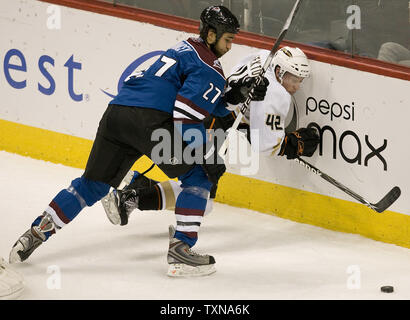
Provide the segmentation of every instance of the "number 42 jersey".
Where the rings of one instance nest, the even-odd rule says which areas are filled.
[[[180,121],[187,128],[197,127],[204,132],[202,120],[212,113],[218,116],[227,115],[230,111],[225,108],[226,104],[223,98],[226,82],[222,67],[216,56],[206,45],[201,38],[190,38],[169,49],[163,54],[146,70],[130,77],[123,85],[119,93],[109,104],[113,104],[155,109],[170,113],[176,121]]]

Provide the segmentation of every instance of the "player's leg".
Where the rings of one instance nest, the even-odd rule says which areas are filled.
[[[11,250],[9,259],[11,263],[24,261],[44,242],[59,229],[71,222],[85,207],[91,206],[107,194],[111,186],[118,186],[124,176],[129,170],[134,162],[142,155],[134,150],[118,144],[111,139],[110,132],[106,129],[109,116],[113,108],[108,108],[102,119],[89,157],[84,175],[73,180],[68,188],[61,190],[51,201],[44,212],[34,220],[31,226],[16,242]]]
[[[165,209],[174,210],[175,206],[175,200],[181,191],[180,184],[173,181],[157,183],[157,181],[151,180],[144,176],[155,166],[153,165],[144,172],[130,171],[121,183],[119,188],[112,191],[101,200],[103,207],[110,222],[116,225],[126,225],[131,212],[135,209],[144,210],[161,210]],[[204,126],[208,129],[214,130],[219,129],[226,130],[231,127],[236,117],[235,113],[233,112],[223,117],[218,117],[211,115],[204,120]],[[215,198],[216,188],[211,191],[211,198],[207,203],[205,215],[212,211],[213,198]],[[179,173],[173,172],[174,168],[166,165],[161,165],[164,171],[169,172],[177,177]],[[148,109],[142,117],[149,115],[150,119],[161,117],[149,110]],[[168,128],[172,133],[171,123],[162,128]],[[159,118],[163,123],[165,119]],[[187,172],[191,167],[186,167]]]
[[[154,211],[163,210],[174,210],[175,206],[175,202],[177,197],[181,191],[180,182],[174,180],[170,180],[159,182],[148,178],[136,171],[131,174],[133,179],[121,189],[115,189],[102,199],[101,202],[108,218],[113,225],[127,225],[129,217],[133,209]]]
[[[151,168],[143,173],[139,173],[138,171],[129,171],[120,184],[118,188],[115,188],[100,201],[110,222],[115,225],[126,225],[128,222],[128,217],[134,209],[138,207],[139,202],[140,190],[145,189],[149,189],[159,182],[146,178],[144,174],[154,167],[153,164]],[[156,206],[153,210],[157,210]]]
[[[81,177],[73,180],[68,188],[60,191],[53,199],[42,214],[34,220],[30,228],[20,237],[11,250],[9,259],[10,263],[21,262],[27,259],[37,247],[49,239],[49,237],[69,223],[77,216],[84,207],[92,205],[108,192],[110,186],[104,183],[93,181]]]
[[[175,207],[176,225],[175,231],[170,240],[168,254],[168,262],[169,266],[168,273],[169,276],[198,276],[207,275],[215,272],[215,260],[213,256],[207,255],[200,255],[190,249],[197,243],[198,233],[207,204],[212,183],[210,183],[206,174],[199,164],[191,170],[180,177],[182,190],[177,199]]]
[[[120,189],[115,189],[101,200],[103,207],[110,222],[115,225],[126,225],[132,212],[136,209],[142,211],[175,210],[175,205],[177,197],[182,190],[181,186],[181,182],[173,180],[158,182],[145,177],[137,171],[131,171],[127,176],[131,177],[128,182],[124,182],[124,188]],[[206,215],[212,211],[213,203],[213,199],[208,199],[207,206],[204,215]],[[133,177],[138,179],[130,181]],[[136,190],[130,192],[132,189]]]
[[[149,123],[149,127],[144,127],[143,132],[137,127],[133,130],[139,130],[141,139],[134,142],[136,148],[146,155],[151,158],[168,177],[173,178],[190,170],[194,166],[191,164],[185,164],[181,155],[175,147],[175,141],[179,139],[174,137],[174,124],[172,116],[168,113],[152,109],[134,108],[135,117],[139,119],[140,122],[145,124]],[[147,187],[147,181],[142,173],[135,180],[132,186],[111,192],[102,202],[105,211],[110,221],[114,224],[127,225],[130,213],[136,208],[143,208],[146,210],[160,210],[164,208],[161,205],[169,192],[163,196],[157,193],[162,189],[156,184]],[[169,139],[163,144],[170,148],[165,151],[161,152],[162,156],[153,155],[153,151],[159,143],[153,136],[159,132],[168,134],[164,139]],[[141,184],[148,188],[144,193],[141,189]],[[175,160],[171,163],[165,163],[171,159]],[[143,193],[142,197],[139,196]]]

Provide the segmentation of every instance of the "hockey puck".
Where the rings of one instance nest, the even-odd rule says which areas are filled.
[[[381,289],[382,292],[388,293],[392,293],[394,290],[393,286],[382,286]]]

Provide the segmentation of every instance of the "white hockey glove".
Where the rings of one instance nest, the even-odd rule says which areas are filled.
[[[239,81],[243,81],[249,78],[256,78],[260,73],[262,69],[261,59],[259,55],[252,60],[245,65],[244,65],[240,68],[228,78],[228,83],[238,83]]]
[[[228,84],[229,86],[227,91],[225,94],[225,101],[232,105],[236,105],[245,101],[248,95],[250,95],[253,101],[262,101],[266,94],[268,84],[269,86],[269,81],[264,77],[260,84],[255,87],[252,92],[249,92],[252,85],[257,79],[262,69],[261,61],[259,55],[251,61],[245,65],[240,68],[227,79]]]

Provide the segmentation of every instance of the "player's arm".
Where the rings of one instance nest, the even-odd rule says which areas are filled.
[[[251,125],[253,129],[258,128],[257,135],[252,136],[252,141],[258,140],[258,144],[259,152],[266,155],[271,155],[286,156],[287,159],[294,159],[299,156],[312,156],[316,149],[320,141],[318,133],[315,128],[300,128],[297,130],[290,132],[285,132],[285,122],[286,114],[282,113],[278,110],[272,110],[272,108],[262,109],[259,115],[253,115]],[[251,112],[255,112],[259,110],[251,110]]]
[[[244,102],[249,94],[253,101],[261,101],[264,99],[269,82],[265,76],[260,84],[255,87],[251,93],[250,90],[251,87],[258,77],[262,69],[261,60],[260,56],[258,55],[248,62],[244,64],[237,66],[227,80],[227,88],[225,92],[224,98],[227,103],[231,105],[237,105]]]
[[[305,156],[309,157],[313,155],[320,141],[319,135],[317,129],[313,128],[299,128],[298,130],[291,132],[287,133],[281,145],[281,148],[279,154],[281,156],[286,156],[287,159],[294,159],[300,156]]]

